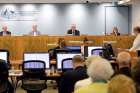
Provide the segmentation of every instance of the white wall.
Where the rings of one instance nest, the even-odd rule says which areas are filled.
[[[137,3],[133,4],[132,9],[132,28],[136,26],[140,26],[140,3],[135,4]]]
[[[77,29],[80,30],[81,34],[89,34],[100,35],[104,34],[105,30],[105,6],[109,6],[112,4],[0,4],[0,31],[2,25],[7,25],[12,34],[17,35],[21,35],[29,33],[31,30],[32,24],[37,24],[38,26],[39,31],[43,34],[54,35],[65,35],[71,24],[77,24]],[[115,17],[115,19],[119,19],[119,17]],[[128,28],[126,27],[124,26],[124,28]],[[123,32],[127,32],[129,31],[125,31]],[[11,13],[14,12],[13,14]]]

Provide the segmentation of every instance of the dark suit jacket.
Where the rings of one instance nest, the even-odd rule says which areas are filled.
[[[126,67],[124,67],[120,69],[119,72],[121,74],[123,74],[129,77],[131,77],[131,72],[130,68]]]
[[[59,93],[70,93],[74,91],[74,86],[77,81],[84,79],[88,77],[87,74],[86,68],[81,66],[77,67],[76,69],[67,71],[63,73],[63,74],[60,81],[59,86]]]
[[[76,30],[75,30],[74,34],[71,29],[69,30],[68,30],[67,34],[71,34],[75,36],[79,36],[80,35],[80,31]]]
[[[6,35],[11,35],[11,32],[10,31],[6,31],[5,34]],[[0,36],[4,36],[4,31],[1,31],[0,34]]]

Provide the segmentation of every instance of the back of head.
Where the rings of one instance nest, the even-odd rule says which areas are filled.
[[[132,79],[124,75],[118,75],[114,77],[113,77],[109,83],[108,93],[136,93],[135,85],[134,84],[133,80],[130,80]]]
[[[129,67],[131,60],[131,55],[127,52],[120,52],[117,57],[117,60],[119,64],[119,67]]]
[[[91,55],[93,56],[89,56],[85,62],[86,62],[86,66],[89,67],[89,65],[97,59],[103,58],[101,56],[95,55]]]
[[[110,62],[106,60],[102,58],[103,59],[97,59],[96,61],[92,62],[88,68],[87,72],[88,72],[89,77],[91,77],[92,81],[98,81],[103,80],[107,81],[109,78],[110,80],[110,78],[113,74],[114,72],[110,63],[108,63]]]
[[[78,66],[82,66],[84,62],[84,58],[83,57],[79,55],[75,55],[72,60],[74,65],[74,69],[75,68]]]
[[[140,33],[140,27],[139,26],[135,26],[137,27],[134,27],[133,31],[135,32],[133,33]]]

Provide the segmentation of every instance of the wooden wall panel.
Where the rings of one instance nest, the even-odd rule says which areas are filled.
[[[86,36],[88,40],[92,42],[92,43],[88,44],[90,45],[97,46],[101,46],[103,43],[103,41],[114,41],[117,43],[113,43],[113,47],[116,48],[123,48],[128,49],[132,46],[134,38],[136,37],[132,36],[117,36],[119,37],[111,36],[95,36],[89,35],[91,36],[87,36],[83,35],[85,36],[34,36],[8,36],[0,37],[0,49],[5,49],[9,50],[10,54],[10,60],[22,60],[23,58],[23,53],[26,52],[47,52],[49,48],[50,49],[56,47],[58,42],[59,38],[64,38],[66,42],[66,45],[83,45],[83,41]]]

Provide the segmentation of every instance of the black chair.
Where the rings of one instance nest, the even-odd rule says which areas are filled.
[[[44,61],[36,60],[31,60],[27,61],[24,61],[22,67],[23,74],[22,79],[22,88],[28,92],[26,93],[41,93],[42,90],[47,88],[46,81],[45,67],[45,63]]]
[[[7,63],[3,60],[0,59],[0,93],[14,93],[14,88],[10,82],[9,82],[8,78],[9,74],[8,71],[8,67]]]
[[[62,72],[66,72],[65,71],[73,69],[72,62],[72,58],[65,58],[67,59],[63,59],[62,62],[61,66],[62,68]]]

